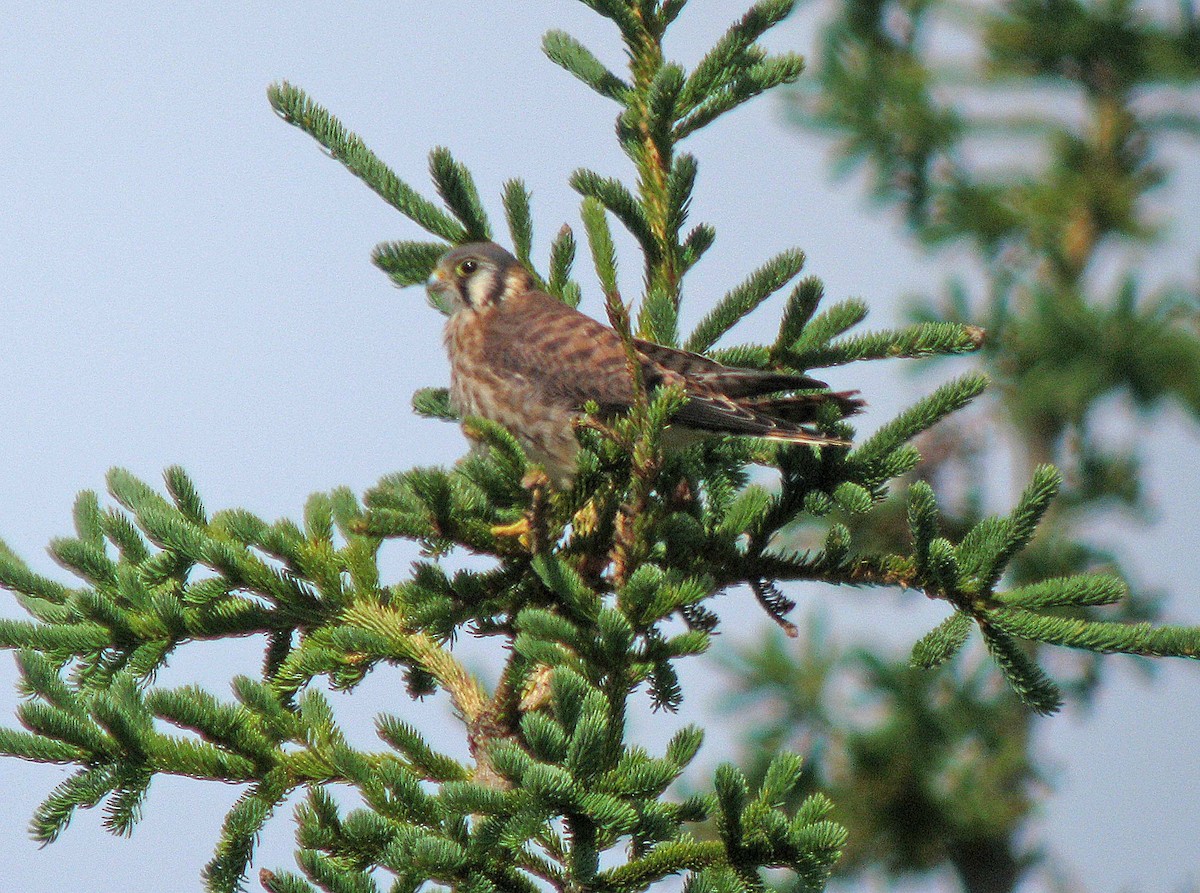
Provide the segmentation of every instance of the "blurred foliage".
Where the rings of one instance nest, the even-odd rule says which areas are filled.
[[[1147,508],[1139,447],[1154,424],[1151,414],[1167,402],[1200,417],[1200,294],[1196,283],[1166,282],[1155,269],[1155,251],[1171,230],[1155,192],[1169,182],[1171,153],[1200,137],[1200,23],[1190,2],[1172,14],[1123,0],[1025,0],[974,4],[928,0],[833,1],[806,79],[791,92],[790,110],[800,127],[835,138],[840,171],[866,170],[876,202],[900,209],[909,234],[931,254],[973,258],[977,273],[951,277],[942,296],[916,299],[914,321],[982,325],[988,330],[979,358],[996,383],[992,398],[926,436],[915,477],[932,482],[940,495],[942,528],[955,541],[982,518],[1000,451],[1012,451],[1019,481],[1041,463],[1052,462],[1064,472],[1063,492],[1030,545],[1009,568],[1010,584],[1104,568],[1125,577],[1117,556],[1085,539],[1085,526],[1114,506],[1143,521]],[[935,675],[882,658],[879,645],[841,649],[811,629],[803,655],[780,647],[776,636],[743,652],[734,664],[739,690],[730,707],[765,701],[769,718],[749,729],[744,748],[753,756],[800,744],[821,755],[810,764],[851,833],[842,875],[877,869],[895,877],[950,867],[967,892],[1006,893],[1048,856],[1023,836],[1042,775],[1031,747],[1033,717],[983,677],[971,654]],[[856,538],[887,550],[909,541],[908,507],[896,500],[852,526]],[[1087,655],[1074,662],[1066,692],[1077,705],[1088,702],[1100,681],[1100,662]],[[1137,589],[1116,615],[1126,619],[1155,616],[1157,598]],[[848,671],[857,682],[857,710],[829,691]],[[1119,405],[1126,434],[1114,444],[1111,420]],[[1094,607],[1064,611],[1064,617],[1098,616]]]
[[[811,619],[800,645],[774,633],[754,649],[742,651],[731,667],[740,680],[726,702],[737,713],[770,717],[753,725],[745,742],[753,778],[764,771],[772,753],[796,749],[811,754],[804,784],[797,793],[822,790],[836,803],[833,815],[847,827],[850,836],[837,872],[844,877],[878,867],[893,875],[929,872],[950,864],[969,890],[1010,890],[1035,855],[1010,846],[1047,784],[1029,751],[1030,713],[979,662],[957,673],[933,672],[887,659],[876,647],[842,648],[824,619]]]

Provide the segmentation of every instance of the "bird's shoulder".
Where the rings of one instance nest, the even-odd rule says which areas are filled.
[[[524,364],[531,362],[542,363],[567,356],[591,362],[602,361],[603,357],[621,349],[620,339],[616,332],[589,316],[540,291],[530,291],[511,297],[492,309],[479,321],[485,348],[494,361]]]
[[[507,299],[494,307],[488,319],[490,329],[499,332],[514,329],[522,331],[528,336],[535,337],[548,329],[568,328],[603,339],[609,336],[616,337],[616,332],[586,314],[539,290],[532,289]]]
[[[484,331],[481,347],[490,367],[501,374],[537,389],[547,399],[580,407],[589,399],[612,409],[631,404],[633,392],[622,339],[612,328],[542,292],[531,291],[507,299],[478,322]],[[647,384],[658,384],[662,371],[656,368],[646,374]]]

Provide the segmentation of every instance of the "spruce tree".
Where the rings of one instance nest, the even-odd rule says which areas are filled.
[[[685,396],[677,391],[644,392],[626,417],[581,423],[579,471],[571,488],[553,488],[504,428],[479,418],[461,420],[485,446],[449,468],[417,468],[387,476],[361,498],[345,489],[311,496],[302,519],[270,522],[240,508],[211,512],[182,468],[167,469],[162,492],[118,468],[107,477],[108,501],[85,491],[74,505],[75,536],[51,543],[52,557],[78,579],[70,586],[34,573],[10,550],[0,548],[0,581],[32,619],[0,622],[0,645],[14,649],[22,677],[21,730],[0,729],[0,753],[75,767],[33,816],[34,837],[48,843],[62,834],[77,809],[103,805],[106,827],[120,835],[134,828],[153,778],[165,774],[243,786],[204,874],[211,891],[245,889],[258,833],[294,791],[306,796],[295,812],[299,871],[262,869],[257,880],[271,892],[416,890],[429,883],[462,890],[643,890],[680,875],[691,892],[761,890],[770,868],[813,890],[822,887],[846,840],[823,793],[794,797],[803,775],[801,756],[780,750],[755,783],[730,763],[690,797],[670,790],[701,747],[702,729],[685,727],[656,755],[629,738],[627,726],[634,691],[670,711],[683,699],[676,664],[704,653],[719,623],[706,601],[743,583],[778,624],[792,632],[787,583],[912,587],[947,603],[949,618],[916,645],[924,664],[944,663],[978,630],[1001,675],[1029,711],[1051,713],[1062,702],[1057,687],[1026,650],[1031,641],[1088,651],[1197,657],[1200,629],[1064,617],[1060,608],[1119,601],[1125,586],[1111,575],[1079,575],[1000,585],[1058,494],[1060,475],[1040,464],[1010,511],[981,519],[960,537],[949,538],[932,487],[916,483],[906,493],[909,544],[877,550],[844,520],[882,512],[892,486],[921,459],[912,441],[982,393],[987,378],[973,373],[936,388],[853,447],[808,447],[728,438],[666,452],[661,434]],[[515,252],[550,293],[574,305],[593,285],[576,271],[582,241],[615,329],[747,367],[801,371],[857,361],[977,350],[982,330],[961,321],[851,334],[868,312],[859,300],[822,305],[822,289],[795,249],[768,259],[727,292],[686,336],[678,322],[686,275],[714,244],[715,228],[687,221],[699,163],[685,151],[687,138],[764,91],[797,81],[804,65],[797,55],[767,53],[758,40],[791,11],[793,0],[763,0],[749,10],[690,71],[665,59],[662,40],[687,0],[584,0],[619,33],[630,66],[618,75],[571,36],[553,30],[543,39],[547,56],[617,106],[616,137],[635,168],[631,185],[581,168],[569,183],[581,196],[582,240],[569,225],[558,231],[545,270],[534,269],[531,195],[517,178],[503,188],[504,225]],[[430,171],[440,204],[399,178],[352,133],[301,90],[284,82],[269,89],[271,105],[429,236],[377,246],[374,261],[400,286],[420,284],[448,246],[496,235],[468,170],[445,148],[431,152]],[[452,702],[471,758],[463,762],[436,751],[403,714],[421,704],[381,705],[376,749],[349,744],[317,680],[347,692],[387,666],[402,670],[412,699],[443,691]],[[180,646],[251,634],[265,641],[261,674],[231,679],[232,694],[156,686],[154,677]],[[773,343],[715,347],[737,323],[779,292],[787,292]],[[641,252],[644,292],[634,301],[619,294],[613,219],[630,233]],[[504,668],[491,689],[467,670],[453,646],[464,635],[490,642]],[[382,544],[399,537],[419,544],[425,554],[401,580],[383,580],[377,560]],[[435,420],[454,416],[445,391],[434,385],[414,394],[414,410]],[[787,531],[802,521],[822,526],[822,546],[806,552],[786,548]],[[850,439],[851,426],[831,415],[822,429]],[[463,555],[475,556],[470,569],[448,569]]]
[[[995,3],[971,8],[945,3],[839,3],[829,3],[810,73],[788,96],[795,120],[809,132],[834,138],[840,165],[866,171],[876,203],[899,211],[911,237],[931,254],[974,260],[974,275],[951,278],[941,296],[922,295],[911,303],[915,321],[980,321],[989,331],[978,357],[997,385],[967,423],[948,422],[927,435],[915,477],[939,487],[944,523],[957,537],[980,522],[987,508],[988,469],[1012,456],[1018,469],[1054,461],[1069,482],[1032,544],[1010,567],[1011,584],[1033,584],[1046,575],[1120,571],[1121,553],[1097,547],[1087,533],[1114,505],[1125,511],[1124,523],[1144,523],[1147,508],[1141,454],[1146,432],[1158,432],[1150,412],[1168,402],[1199,418],[1200,346],[1197,285],[1166,280],[1156,268],[1170,226],[1154,193],[1169,188],[1171,148],[1194,148],[1200,125],[1194,101],[1200,87],[1200,27],[1191,8],[1153,14],[1121,0]],[[1035,868],[1047,869],[1048,849],[1028,831],[1039,797],[1052,778],[1034,748],[1035,717],[991,685],[978,663],[961,663],[950,673],[932,675],[920,669],[929,652],[916,650],[911,663],[885,657],[878,642],[833,648],[814,625],[802,650],[767,641],[738,656],[730,708],[773,706],[744,738],[749,761],[798,739],[840,755],[836,770],[819,765],[807,785],[830,792],[851,833],[842,874],[878,869],[896,878],[950,867],[966,891],[1010,891]],[[888,549],[902,545],[904,504],[899,500],[859,522],[854,533]],[[1103,662],[1090,658],[1069,664],[1066,691],[1077,705],[1090,702],[1103,678]],[[867,718],[834,695],[838,679],[857,678],[874,708]],[[1115,611],[1128,619],[1155,617],[1157,598],[1141,589]],[[1096,607],[1078,603],[1064,614],[1064,624],[1099,616]],[[1126,403],[1124,431],[1113,437],[1113,398]]]

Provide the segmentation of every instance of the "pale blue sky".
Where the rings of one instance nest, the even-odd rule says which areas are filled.
[[[41,571],[62,576],[44,554],[47,541],[70,530],[70,506],[78,489],[102,488],[105,469],[119,464],[156,483],[164,466],[181,463],[193,474],[210,508],[243,506],[267,517],[298,517],[307,493],[345,484],[361,492],[386,473],[413,465],[452,462],[465,448],[455,427],[414,417],[408,400],[415,387],[447,381],[438,317],[417,290],[396,291],[368,260],[377,241],[420,237],[417,229],[270,112],[266,84],[287,77],[335,112],[407,181],[427,190],[426,155],[433,145],[448,145],[474,172],[493,212],[503,179],[520,175],[533,190],[539,258],[562,221],[577,222],[577,197],[565,180],[578,165],[628,178],[631,171],[612,141],[613,108],[546,60],[538,48],[544,30],[564,27],[617,66],[622,56],[615,32],[580,3],[550,0],[505,4],[444,0],[440,3],[176,4],[43,4],[0,15],[0,299],[2,303],[0,536]],[[1200,759],[1200,699],[1196,667],[1172,663],[1147,687],[1125,659],[1111,658],[1113,682],[1088,717],[1060,717],[1040,727],[1059,790],[1033,831],[1090,891],[1163,890],[1200,882]],[[693,219],[716,223],[719,241],[689,282],[690,318],[774,251],[799,245],[831,298],[864,297],[877,325],[893,321],[902,295],[938,289],[946,270],[914,256],[892,219],[867,206],[859,181],[830,184],[827,145],[784,126],[779,101],[765,97],[696,138],[689,148],[702,162]],[[173,779],[154,782],[143,823],[128,842],[101,833],[98,813],[82,813],[59,842],[40,851],[26,836],[25,819],[67,770],[2,761],[7,821],[0,829],[3,889],[194,890],[236,789]],[[1095,537],[1125,551],[1144,583],[1177,591],[1168,611],[1177,621],[1200,619],[1195,523],[1197,431],[1169,410],[1156,416],[1147,447],[1158,526],[1147,533],[1117,518]],[[791,594],[828,608],[844,637],[883,628],[905,647],[944,614],[925,599],[814,588]],[[368,744],[373,713],[392,709],[424,723],[453,748],[437,708],[410,705],[394,675],[380,674],[353,698],[337,700],[355,739]],[[229,675],[257,668],[256,642],[184,648],[161,680],[170,686],[197,679],[225,697]],[[930,387],[892,367],[831,373],[836,387],[861,387],[872,404],[861,426],[868,431]],[[1199,197],[1194,144],[1177,155],[1186,168],[1162,201],[1188,215],[1165,262],[1177,276],[1196,271]],[[671,54],[690,64],[741,11],[744,0],[695,0],[677,29]],[[291,867],[293,825],[286,809],[269,825],[257,865]],[[718,650],[755,634],[760,620],[741,592],[720,600],[728,624]],[[689,701],[676,722],[705,722],[705,704],[715,691],[703,657],[687,675]],[[770,45],[807,52],[814,38],[811,14],[780,27]],[[7,657],[0,660],[0,723],[13,724],[15,671]],[[716,728],[700,762],[714,764],[728,739]],[[393,580],[413,554],[389,546]],[[585,310],[601,314],[596,292],[586,277]],[[626,272],[638,267],[628,243],[622,244]]]

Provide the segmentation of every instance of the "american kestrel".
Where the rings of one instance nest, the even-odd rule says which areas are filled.
[[[574,475],[578,444],[573,427],[587,401],[595,401],[604,414],[617,414],[633,405],[634,392],[621,339],[617,332],[537,289],[530,274],[515,257],[494,242],[465,244],[445,254],[426,283],[431,299],[451,310],[444,337],[451,365],[450,403],[462,417],[479,416],[501,424],[517,438],[531,460],[542,465],[557,484],[567,484]],[[729,367],[699,355],[635,338],[645,387],[682,386],[689,399],[671,420],[678,426],[698,431],[818,445],[845,445],[845,441],[806,429],[824,403],[834,402],[844,416],[858,411],[864,403],[851,392],[780,395],[789,392],[826,389],[826,384],[804,375]]]

